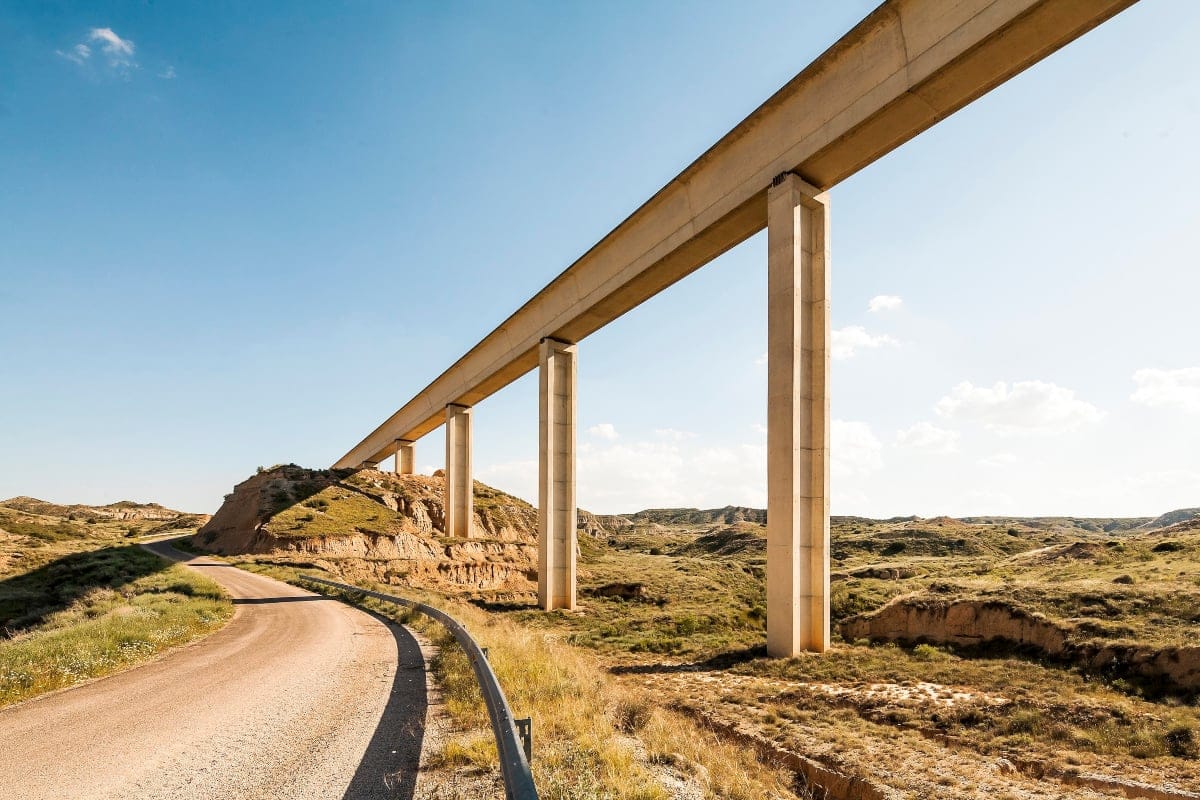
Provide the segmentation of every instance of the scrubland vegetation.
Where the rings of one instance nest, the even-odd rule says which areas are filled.
[[[536,611],[532,584],[512,581],[493,589],[474,581],[486,572],[477,567],[461,589],[412,581],[403,563],[368,569],[374,556],[281,552],[250,557],[248,567],[288,574],[325,568],[333,578],[371,586],[371,575],[388,582],[381,588],[445,608],[466,623],[484,644],[517,714],[533,716],[538,784],[552,797],[806,797],[829,797],[1038,798],[1124,796],[1187,797],[1179,792],[1200,788],[1200,715],[1193,678],[1145,673],[1138,664],[1146,653],[1185,661],[1200,642],[1200,525],[1195,514],[1181,512],[1170,519],[834,519],[832,536],[833,649],[824,655],[782,660],[765,658],[765,530],[761,511],[653,510],[622,518],[581,515],[578,611]],[[445,745],[440,769],[473,771],[494,767],[495,755],[472,673],[456,647],[435,627],[426,633],[444,646],[435,670],[460,733]],[[892,636],[840,635],[892,608],[955,608],[972,604],[1053,630],[1057,650],[1017,632],[1010,638],[908,628]],[[531,518],[529,507],[498,493],[485,499],[516,520]],[[470,557],[487,567],[489,531],[481,531]],[[388,479],[364,470],[365,487],[388,488]],[[1087,663],[1080,653],[1116,655]],[[514,522],[517,537],[530,534]]]
[[[144,662],[163,650],[192,640],[219,628],[233,613],[232,605],[214,582],[180,566],[170,564],[136,545],[144,535],[193,531],[199,518],[159,509],[147,513],[167,518],[120,518],[121,514],[135,514],[136,504],[118,504],[97,510],[80,507],[61,507],[21,498],[0,505],[0,707]]]

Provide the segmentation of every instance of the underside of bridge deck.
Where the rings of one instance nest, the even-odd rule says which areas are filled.
[[[769,253],[768,566],[768,649],[774,656],[827,648],[829,640],[828,246],[827,190],[982,95],[1133,4],[1137,0],[887,0],[336,463],[335,468],[373,465],[446,423],[446,533],[454,537],[471,535],[471,407],[540,365],[541,421],[539,602],[543,608],[573,608],[575,600],[574,344],[766,227]]]

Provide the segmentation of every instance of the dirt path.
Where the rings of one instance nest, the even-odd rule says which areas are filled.
[[[0,800],[46,798],[236,800],[291,798],[307,800],[369,800],[413,797],[426,713],[426,679],[420,648],[407,631],[338,602],[214,560],[187,556],[160,543],[150,546],[155,552],[184,561],[223,585],[238,605],[234,619],[221,631],[142,667],[0,711]]]

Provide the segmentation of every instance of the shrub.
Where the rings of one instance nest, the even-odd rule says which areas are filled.
[[[929,644],[922,643],[917,645],[913,649],[913,655],[915,659],[926,662],[941,659],[942,653],[937,648]]]
[[[1200,759],[1200,743],[1191,728],[1186,725],[1177,725],[1169,730],[1165,737],[1164,736],[1168,751],[1173,757],[1188,759]]]

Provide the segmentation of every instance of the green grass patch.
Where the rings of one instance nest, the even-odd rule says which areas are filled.
[[[67,605],[44,616],[38,625],[0,643],[0,707],[89,679],[103,676],[147,660],[159,652],[203,636],[219,628],[232,616],[233,606],[216,583],[180,565],[167,565],[143,550],[139,556],[131,547],[118,555],[110,554],[103,560],[115,569],[141,570],[142,555],[155,559],[161,568],[119,584],[117,588],[96,584],[76,595]],[[127,563],[113,566],[113,559]]]

